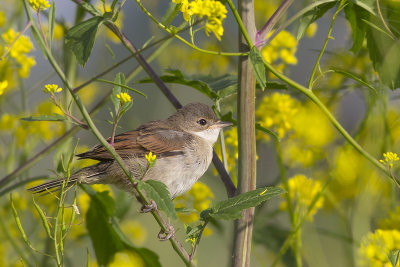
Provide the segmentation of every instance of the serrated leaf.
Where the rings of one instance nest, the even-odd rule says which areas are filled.
[[[93,48],[97,31],[99,26],[103,21],[103,16],[96,16],[89,19],[79,23],[70,29],[67,33],[65,37],[66,39],[66,43],[67,47],[71,48],[74,53],[79,64],[83,66],[85,65],[90,55]]]
[[[250,51],[249,58],[250,61],[253,69],[253,71],[258,82],[262,88],[264,90],[266,86],[266,74],[265,67],[263,61],[262,56],[260,52],[257,48],[258,47],[253,46]]]
[[[396,267],[399,260],[399,258],[400,250],[395,250],[397,251],[389,251],[388,256],[388,258],[393,267]]]
[[[62,115],[54,113],[50,115],[43,115],[33,116],[22,118],[21,119],[21,120],[26,121],[64,121],[68,119]]]
[[[55,1],[52,1],[49,10],[49,18],[48,16],[49,26],[48,30],[49,36],[49,43],[50,49],[52,43],[54,30],[55,22],[55,9],[56,11]]]
[[[210,210],[208,215],[216,219],[222,219],[231,220],[241,218],[241,211],[250,207],[254,207],[271,198],[279,195],[285,192],[282,188],[276,187],[265,187],[257,189],[239,195],[235,197],[222,201],[216,203]]]
[[[335,2],[319,1],[321,2],[315,2],[311,5],[316,5],[312,9],[305,13],[300,19],[299,28],[298,26],[297,35],[297,40],[300,40],[303,36],[308,26],[322,16],[337,3]]]
[[[158,208],[166,213],[169,218],[176,219],[177,217],[176,212],[170,196],[169,192],[165,184],[161,182],[153,180],[149,180],[145,181],[139,181],[138,185],[138,189],[146,191],[147,195],[151,199],[156,203]]]

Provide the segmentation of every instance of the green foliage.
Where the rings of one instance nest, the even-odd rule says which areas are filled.
[[[242,218],[241,211],[248,208],[257,206],[273,197],[275,197],[285,192],[282,188],[278,187],[263,187],[244,193],[232,198],[222,201],[215,203],[212,208],[207,210],[202,213],[203,220],[208,217],[211,217],[215,219],[233,220],[237,219]]]
[[[66,39],[66,44],[74,53],[79,64],[84,66],[88,60],[92,51],[94,44],[96,35],[98,28],[104,19],[102,16],[95,16],[72,27],[67,33],[65,37]]]
[[[389,260],[393,267],[396,267],[399,260],[399,258],[400,250],[395,250],[397,251],[389,251],[389,255],[388,256]]]
[[[55,18],[56,6],[55,1],[52,1],[51,4],[49,11],[49,16],[48,21],[49,19],[49,26],[48,31],[49,37],[48,37],[50,49],[51,47],[51,42],[52,44],[54,30],[55,24]]]
[[[175,209],[170,197],[169,192],[166,186],[161,182],[153,180],[149,180],[145,181],[138,181],[138,189],[140,190],[144,190],[147,194],[147,196],[151,199],[157,204],[157,208],[163,211],[167,214],[167,216],[173,219],[176,219],[177,217]]]
[[[26,121],[64,121],[68,119],[65,116],[58,114],[55,113],[51,115],[43,115],[33,116],[22,118],[21,119],[21,120]]]
[[[122,232],[119,227],[115,213],[115,204],[113,198],[110,196],[108,191],[96,192],[88,187],[84,187],[86,192],[90,195],[90,205],[86,215],[86,224],[95,252],[99,265],[107,265],[113,258],[116,253],[123,250],[128,249],[138,253],[145,262],[147,266],[161,266],[158,260],[158,255],[146,248],[136,248]]]

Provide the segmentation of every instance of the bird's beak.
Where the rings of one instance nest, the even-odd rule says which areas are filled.
[[[229,126],[232,126],[233,124],[234,123],[223,121],[218,121],[216,124],[217,127],[221,128]]]

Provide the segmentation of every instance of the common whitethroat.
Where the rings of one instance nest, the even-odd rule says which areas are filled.
[[[232,123],[219,120],[209,106],[201,103],[192,103],[185,106],[166,119],[146,123],[140,126],[135,130],[126,132],[115,136],[113,145],[116,151],[125,162],[135,179],[150,180],[156,180],[164,183],[169,190],[171,199],[189,190],[198,179],[203,175],[210,165],[213,156],[212,147],[218,138],[219,132],[223,127],[232,125]],[[97,145],[88,152],[76,155],[80,159],[97,159],[99,163],[79,170],[70,176],[67,186],[71,186],[76,183],[81,184],[113,184],[125,191],[134,192],[133,186],[111,154],[101,145]],[[58,179],[27,189],[33,192],[40,193],[62,186],[64,179]],[[147,160],[145,156],[151,152],[156,156],[157,160],[154,166],[147,170]]]

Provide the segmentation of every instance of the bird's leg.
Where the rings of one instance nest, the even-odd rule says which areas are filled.
[[[154,211],[157,209],[157,204],[152,200],[150,200],[150,204],[147,205],[145,204],[142,205],[141,210],[142,213],[146,213]]]
[[[165,223],[166,229],[166,231],[165,232],[162,228],[158,234],[158,237],[160,241],[166,241],[170,239],[175,233],[175,231],[172,225],[168,223]]]

